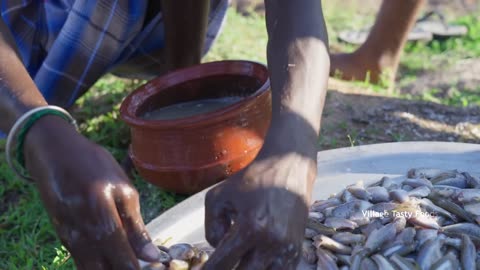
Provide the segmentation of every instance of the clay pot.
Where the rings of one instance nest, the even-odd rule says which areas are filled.
[[[255,158],[261,147],[270,123],[271,113],[271,94],[267,68],[261,64],[245,61],[223,61],[203,64],[176,71],[152,80],[131,93],[124,101],[120,109],[121,118],[131,127],[131,145],[128,153],[140,175],[148,181],[166,190],[184,194],[191,194],[202,190],[224,179],[245,167]],[[164,106],[200,99],[225,97],[226,96],[243,96],[242,100],[224,108],[211,112],[173,120],[146,120],[142,118],[145,113]]]

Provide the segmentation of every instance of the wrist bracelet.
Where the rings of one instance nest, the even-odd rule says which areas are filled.
[[[34,180],[24,173],[26,171],[24,161],[24,154],[23,150],[25,138],[31,127],[40,119],[44,116],[51,115],[59,116],[72,124],[77,128],[75,119],[65,110],[57,106],[48,106],[35,108],[27,112],[17,119],[17,120],[11,129],[8,135],[6,145],[6,152],[5,150],[7,164],[16,175],[28,181],[32,181]],[[13,148],[16,148],[16,156],[17,166],[15,166],[11,153]],[[14,140],[17,147],[13,147]]]

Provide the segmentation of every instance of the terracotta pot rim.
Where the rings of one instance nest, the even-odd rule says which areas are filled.
[[[263,64],[255,61],[239,60],[226,60],[220,61],[205,63],[181,69],[153,79],[135,90],[125,98],[120,107],[120,116],[128,125],[151,129],[173,129],[193,127],[200,125],[205,125],[214,124],[230,118],[235,115],[254,100],[267,93],[270,88],[270,82],[268,74],[268,68]],[[240,101],[234,103],[224,108],[215,111],[183,118],[171,120],[146,120],[135,115],[140,105],[159,92],[184,82],[196,79],[218,75],[250,75],[241,72],[241,68],[249,65],[252,69],[257,68],[263,69],[267,75],[262,85],[254,92]],[[149,88],[153,83],[157,84],[156,89]],[[133,99],[137,99],[136,105],[133,105]]]

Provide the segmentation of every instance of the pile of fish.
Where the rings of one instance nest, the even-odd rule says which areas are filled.
[[[349,186],[339,193],[325,200],[316,201],[311,207],[303,244],[303,256],[306,262],[319,270],[339,269],[343,270],[372,269],[392,270],[417,269],[425,270],[436,269],[462,269],[471,270],[480,269],[480,180],[464,172],[419,168],[410,170],[406,176],[391,178],[385,177],[373,185],[366,187],[360,182]]]
[[[213,249],[208,244],[198,245],[191,245],[187,243],[181,243],[173,245],[167,248],[163,246],[158,246],[160,250],[161,255],[159,261],[155,263],[150,264],[143,267],[142,270],[200,270],[209,257],[213,253]]]
[[[311,207],[302,248],[302,261],[298,269],[339,270],[402,270],[419,269],[423,270],[444,269],[480,270],[480,180],[468,173],[455,170],[448,171],[424,168],[418,168],[409,170],[407,175],[393,178],[384,177],[378,182],[366,187],[361,182],[348,186],[340,192],[331,196],[327,199],[315,201]],[[162,251],[162,258],[160,262],[144,267],[143,270],[199,270],[207,260],[213,249],[198,248],[187,244],[177,244],[168,248],[160,247]]]

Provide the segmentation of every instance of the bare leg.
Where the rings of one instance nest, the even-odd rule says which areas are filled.
[[[330,76],[340,75],[342,79],[349,80],[364,80],[369,76],[370,82],[374,83],[378,82],[383,72],[387,72],[388,80],[393,82],[398,65],[400,56],[406,41],[409,32],[414,24],[416,15],[426,0],[383,0],[382,4],[374,25],[365,43],[354,52],[349,54],[341,54],[331,55],[331,63]]]

